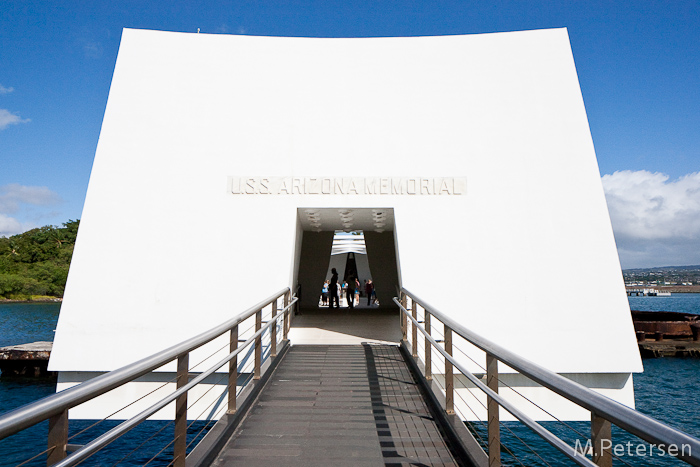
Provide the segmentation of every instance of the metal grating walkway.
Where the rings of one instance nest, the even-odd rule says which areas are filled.
[[[292,346],[251,409],[212,465],[217,466],[239,465],[254,466],[278,465],[312,467],[317,466],[394,466],[405,465],[454,466],[458,465],[433,418],[397,346],[364,344],[355,346]]]

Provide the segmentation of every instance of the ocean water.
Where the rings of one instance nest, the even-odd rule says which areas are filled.
[[[663,358],[643,360],[645,373],[633,375],[637,410],[694,436],[700,437],[700,359]],[[104,452],[82,464],[92,466],[135,466],[140,465],[167,466],[172,458],[172,446],[158,452],[173,439],[172,423],[155,421],[144,423],[108,447]],[[60,304],[0,304],[0,346],[12,345],[43,340],[52,340]],[[503,465],[547,466],[573,465],[539,437],[517,423],[505,423],[502,429]],[[56,383],[50,380],[0,378],[0,414],[54,393]],[[30,457],[44,450],[48,425],[44,422],[0,442],[0,467],[16,466]],[[670,297],[629,297],[630,307],[638,310],[661,311],[675,311],[700,314],[700,294],[675,294]],[[633,455],[625,454],[614,460],[614,465],[657,466],[685,465],[667,455],[662,457],[657,450],[653,456],[634,456],[634,448],[643,442],[613,426],[613,440],[615,444],[632,443]],[[545,421],[544,426],[572,445],[578,440],[584,445],[589,435],[589,424],[585,422],[570,422],[566,424]],[[81,444],[114,426],[118,422],[106,422],[71,439],[70,443]],[[203,423],[194,423],[188,431],[188,442],[198,438],[209,428]],[[89,427],[93,421],[71,421],[70,428],[71,436]],[[40,457],[24,465],[45,466],[45,457]],[[485,428],[476,424],[472,429],[485,438]]]
[[[678,294],[673,294],[669,297],[656,297],[632,296],[628,297],[631,310],[650,311],[672,311],[685,313],[700,314],[700,294],[696,293],[682,293]]]
[[[636,410],[700,439],[700,359],[669,358],[643,359],[644,373],[633,375]],[[502,451],[503,465],[520,466],[550,465],[555,466],[566,466],[574,464],[528,429],[516,422],[507,422],[501,430],[502,443],[506,446]],[[613,425],[613,444],[623,446],[623,455],[613,459],[613,465],[654,466],[688,465],[668,455],[661,456],[659,450],[650,450],[647,443]],[[627,298],[631,309],[645,311],[670,311],[700,314],[700,294],[673,294],[669,297],[650,297],[632,296]],[[584,446],[590,435],[590,424],[586,422],[543,422],[543,426],[574,447],[577,440]],[[485,427],[478,425],[472,428],[485,439],[486,435]],[[646,445],[646,454],[642,456],[635,452],[638,445]]]
[[[172,422],[146,421],[80,465],[101,467],[117,465],[124,466],[167,466],[172,460],[173,455],[172,444],[174,431]],[[57,303],[39,304],[13,303],[0,305],[0,347],[40,341],[52,341],[61,305]],[[0,441],[0,467],[15,467],[45,450],[48,425],[46,421]],[[20,378],[0,378],[0,414],[55,393],[56,384],[54,379]],[[69,443],[74,444],[86,443],[117,425],[118,421],[105,421],[91,428],[95,421],[71,420],[70,424]],[[195,422],[188,428],[188,443],[199,440],[211,425],[203,422]],[[40,454],[37,458],[23,465],[34,467],[46,466],[46,456]]]
[[[16,303],[4,304],[0,303],[0,347],[40,341],[54,341],[54,332],[58,318],[61,303]]]
[[[643,359],[644,373],[634,375],[635,403],[638,411],[700,439],[700,359],[660,358],[658,359]],[[516,422],[505,422],[501,429],[503,465],[514,466],[569,466],[574,464],[546,442],[527,428]],[[649,444],[613,425],[612,440],[614,445],[620,445],[622,455],[613,459],[613,466],[623,466],[627,465],[656,467],[688,465],[668,455],[661,455],[659,450],[649,450]],[[542,422],[543,426],[572,446],[576,446],[576,440],[584,447],[590,436],[590,424],[586,422]],[[472,427],[482,438],[486,440],[486,428],[480,425]],[[639,445],[646,447],[646,455],[638,455],[636,450]]]

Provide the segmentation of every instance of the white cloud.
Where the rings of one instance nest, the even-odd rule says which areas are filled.
[[[0,84],[0,95],[10,93],[14,91],[14,88],[11,87],[7,88]]]
[[[653,173],[646,171],[620,171],[602,177],[611,219],[623,268],[700,264],[700,172],[688,174],[676,180],[670,180],[668,175],[661,173]]]
[[[59,195],[47,187],[33,186],[28,186],[17,184],[9,184],[0,187],[0,215],[5,214],[13,214],[19,211],[21,206],[25,204],[40,206],[51,206],[60,203],[61,199]]]
[[[56,213],[52,212],[43,212],[42,208],[54,206],[63,201],[58,194],[47,187],[21,185],[16,183],[0,186],[0,236],[11,236],[21,233],[38,226],[37,222],[46,217]]]
[[[24,224],[20,222],[16,219],[5,215],[0,213],[0,237],[9,237],[26,231],[31,229],[36,226],[32,224]]]
[[[14,114],[9,111],[5,109],[0,109],[0,130],[2,130],[9,126],[9,125],[23,123],[27,123],[31,120],[27,119],[23,119],[18,115]]]

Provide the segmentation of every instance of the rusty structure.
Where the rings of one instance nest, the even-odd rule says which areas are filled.
[[[48,362],[52,347],[52,342],[36,342],[32,343],[5,347],[0,348],[0,371],[3,377],[52,377],[56,376],[55,372],[51,372],[47,371]]]
[[[668,357],[689,357],[700,358],[700,315],[685,313],[664,311],[660,312],[632,310],[632,316],[641,356],[645,358]]]

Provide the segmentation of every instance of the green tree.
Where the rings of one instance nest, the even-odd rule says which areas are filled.
[[[66,281],[79,226],[79,220],[70,220],[61,227],[46,226],[28,231],[11,237],[0,237],[0,297],[15,299],[29,299],[33,296],[42,295],[62,297],[65,287]]]

